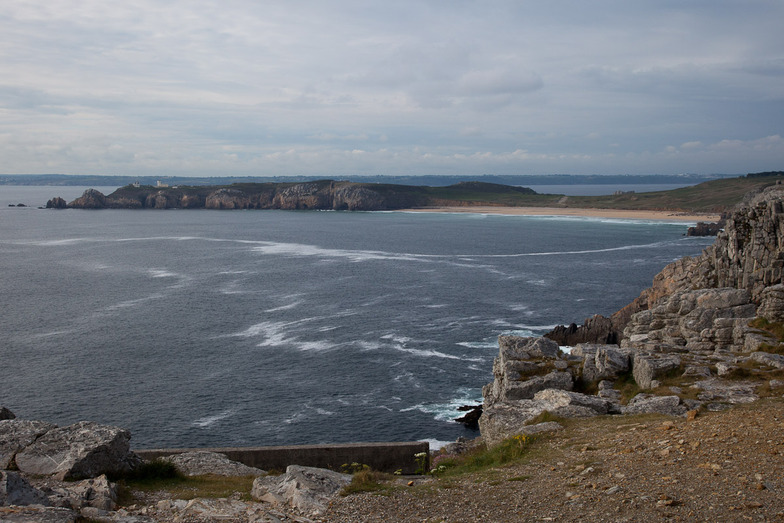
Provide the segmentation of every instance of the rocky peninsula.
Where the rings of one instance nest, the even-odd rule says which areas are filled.
[[[82,209],[213,209],[218,210],[241,209],[330,210],[366,211],[403,209],[413,207],[438,206],[447,201],[454,205],[472,205],[505,196],[513,198],[536,195],[532,189],[481,182],[463,182],[444,188],[383,184],[357,183],[343,181],[324,180],[304,183],[253,183],[215,186],[162,187],[129,185],[120,188],[107,196],[94,189],[89,189],[80,197],[69,203],[58,197],[48,201],[45,207],[59,209],[69,208]]]

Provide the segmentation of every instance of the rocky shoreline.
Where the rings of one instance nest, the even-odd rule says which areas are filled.
[[[485,443],[491,447],[512,436],[539,430],[536,419],[544,414],[560,417],[587,417],[603,414],[658,413],[677,416],[696,416],[700,410],[718,410],[732,404],[749,403],[764,395],[784,393],[784,353],[774,327],[784,322],[784,191],[779,185],[750,196],[727,220],[725,228],[701,256],[684,258],[665,267],[635,301],[608,318],[596,315],[580,326],[560,327],[542,338],[500,337],[499,355],[494,364],[494,381],[483,389],[484,411],[478,423]],[[559,344],[575,346],[568,355],[559,350]]]

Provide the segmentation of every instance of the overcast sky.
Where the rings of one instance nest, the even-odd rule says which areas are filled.
[[[0,5],[0,173],[209,175],[494,174],[741,173],[784,169],[784,2],[780,0],[574,1],[278,0],[7,0]]]

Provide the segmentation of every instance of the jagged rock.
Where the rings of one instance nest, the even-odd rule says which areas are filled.
[[[711,372],[709,367],[696,365],[686,366],[682,375],[682,376],[687,377],[698,377],[703,378],[711,376]]]
[[[641,393],[632,398],[621,410],[623,414],[659,413],[674,416],[683,416],[689,409],[683,404],[678,396],[659,396]]]
[[[723,221],[718,222],[699,222],[694,226],[688,227],[686,235],[692,237],[696,237],[715,236],[723,229]]]
[[[558,415],[565,415],[561,412],[570,413],[585,413],[582,415],[567,414],[568,417],[578,417],[591,416],[599,414],[607,414],[612,408],[610,401],[598,397],[570,391],[548,389],[539,392],[535,395],[534,400],[543,403],[544,409],[553,414]]]
[[[754,402],[759,398],[755,392],[756,384],[744,382],[730,382],[712,377],[711,379],[699,381],[693,386],[704,391],[698,394],[697,399],[703,402],[716,402],[736,404],[742,404]]]
[[[630,363],[629,351],[621,351],[617,345],[591,345],[591,350],[586,352],[586,346],[583,344],[578,347],[581,353],[585,353],[582,376],[583,382],[590,383],[604,379],[614,379],[623,373],[628,371]]]
[[[3,406],[1,407],[0,408],[0,421],[4,420],[8,420],[15,419],[16,417],[14,413],[7,408]]]
[[[511,360],[527,360],[539,358],[546,358],[555,359],[560,357],[562,353],[558,344],[546,338],[538,337],[523,337],[507,335],[501,335],[498,339],[500,352],[499,356],[504,359]]]
[[[195,451],[171,455],[160,458],[160,459],[174,464],[178,471],[187,476],[194,476],[210,474],[224,476],[261,476],[266,474],[266,471],[256,468],[247,466],[241,463],[233,461],[228,458],[223,454],[205,451]]]
[[[495,447],[504,440],[521,433],[530,421],[545,411],[544,404],[530,399],[507,402],[499,402],[485,408],[483,413],[479,420],[480,432],[487,447]]]
[[[784,322],[784,284],[777,284],[765,288],[761,293],[760,304],[756,314],[772,322]]]
[[[129,450],[130,433],[124,429],[83,421],[70,426],[49,430],[32,444],[16,455],[16,463],[20,471],[27,474],[54,476],[58,479],[77,479],[94,477],[107,473],[123,473],[136,467],[142,460]]]
[[[19,505],[19,506],[30,505],[50,505],[47,497],[43,492],[33,487],[18,473],[11,471],[0,471],[0,506]]]
[[[326,509],[331,499],[338,495],[339,491],[351,482],[351,476],[324,469],[290,465],[283,476],[261,477],[254,480],[253,487],[251,494],[254,499],[274,504],[291,506],[308,515],[319,515]]]
[[[46,489],[46,495],[51,506],[65,507],[77,510],[87,507],[91,507],[105,511],[110,511],[116,509],[117,493],[114,485],[110,483],[104,474],[96,478],[84,480],[80,482]]]
[[[556,327],[550,332],[545,335],[545,337],[554,341],[561,345],[572,346],[582,343],[605,343],[610,344],[618,342],[619,333],[613,323],[612,319],[597,314],[585,320],[583,325],[579,326],[573,323],[568,326],[560,325]]]
[[[63,198],[59,197],[55,197],[47,201],[46,206],[47,209],[51,208],[52,209],[67,209],[67,202]]]
[[[751,359],[759,363],[780,369],[784,369],[784,355],[782,355],[764,352],[755,352],[750,355]]]
[[[500,397],[501,401],[528,399],[534,398],[535,394],[543,390],[549,389],[572,390],[573,386],[573,380],[572,375],[568,372],[554,371],[542,376],[537,376],[524,381],[514,382],[508,382],[506,386],[502,391]]]
[[[484,402],[486,406],[498,401],[503,401],[533,398],[535,393],[546,388],[560,388],[570,390],[574,387],[571,373],[557,370],[556,363],[563,363],[564,354],[556,343],[551,340],[544,338],[509,336],[499,336],[499,355],[494,361],[493,367],[494,381],[483,389]]]
[[[79,515],[70,509],[54,507],[48,507],[33,505],[32,506],[16,507],[0,507],[0,521],[4,523],[75,523]]]
[[[478,421],[482,413],[483,405],[479,405],[468,405],[459,407],[458,410],[462,412],[466,412],[466,414],[460,417],[454,419],[454,421],[464,424],[467,427],[478,431]]]
[[[94,189],[87,189],[82,196],[74,200],[68,204],[68,207],[87,209],[103,209],[107,207],[106,198],[104,194]]]
[[[652,388],[652,380],[680,367],[681,359],[675,355],[666,355],[662,354],[652,355],[645,355],[635,354],[633,360],[633,377],[638,386],[642,389],[648,389]]]
[[[50,430],[57,427],[52,424],[40,421],[10,419],[0,421],[0,469],[7,469],[17,453],[35,442],[35,440]]]

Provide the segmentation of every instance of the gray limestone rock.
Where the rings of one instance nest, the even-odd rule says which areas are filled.
[[[784,284],[778,284],[767,287],[762,291],[760,304],[756,314],[772,322],[784,322]]]
[[[19,505],[19,506],[32,505],[49,505],[48,499],[44,493],[30,485],[20,474],[12,471],[0,471],[0,506]]]
[[[589,383],[604,379],[614,379],[629,369],[630,360],[628,351],[621,351],[617,345],[595,345],[592,351],[588,352],[583,351],[585,354],[582,377],[585,382]]]
[[[753,360],[759,363],[780,369],[784,369],[784,356],[782,355],[764,352],[753,352],[750,356]]]
[[[534,400],[543,404],[544,409],[552,413],[557,414],[560,409],[565,409],[565,407],[577,407],[589,409],[593,415],[602,414],[608,414],[611,402],[605,399],[580,393],[561,390],[548,389],[539,392],[534,396]]]
[[[542,376],[537,376],[524,381],[508,382],[506,387],[501,394],[501,399],[505,401],[512,400],[530,399],[534,397],[537,392],[547,389],[571,390],[573,387],[573,379],[571,374],[567,372],[554,371]]]
[[[687,412],[688,408],[681,404],[681,399],[677,396],[657,396],[649,394],[643,394],[641,393],[632,398],[625,407],[622,408],[622,414],[658,413],[674,416],[682,416]]]
[[[16,455],[16,463],[20,471],[27,474],[54,476],[58,479],[77,479],[94,477],[106,473],[123,473],[136,467],[142,461],[129,450],[130,433],[122,428],[97,424],[93,422],[80,422],[70,426],[52,429]]]
[[[519,360],[526,359],[546,358],[555,359],[561,357],[561,352],[557,343],[549,339],[541,337],[523,337],[507,335],[503,335],[498,338],[499,342],[500,356],[507,359],[515,359]]]
[[[283,476],[270,476],[255,478],[251,494],[254,499],[278,505],[288,505],[308,515],[318,515],[324,512],[332,499],[339,494],[340,490],[351,482],[351,476],[324,469],[290,465]]]
[[[751,403],[759,399],[755,392],[756,384],[747,382],[739,382],[729,381],[713,378],[696,382],[694,386],[703,391],[697,395],[697,399],[703,402],[707,402],[737,404]]]
[[[231,460],[224,455],[219,453],[204,451],[195,451],[171,455],[160,458],[160,459],[174,464],[178,471],[187,476],[194,476],[210,474],[224,476],[261,476],[266,474],[266,471],[239,463]]]
[[[48,488],[46,492],[50,505],[80,510],[86,507],[90,507],[105,511],[110,511],[116,509],[117,492],[114,484],[110,483],[104,474],[96,478],[84,480],[73,484],[65,483],[60,487]]]
[[[545,410],[543,403],[529,399],[523,400],[497,403],[484,409],[479,421],[480,432],[487,447],[492,447],[496,446],[506,439],[522,433],[527,423]]]
[[[660,354],[651,354],[645,355],[635,354],[633,358],[633,376],[635,381],[641,389],[650,389],[653,380],[680,366],[681,360],[678,356],[674,355]]]
[[[56,427],[55,425],[41,421],[10,419],[0,421],[0,469],[7,469],[17,453],[35,442],[37,438]]]

